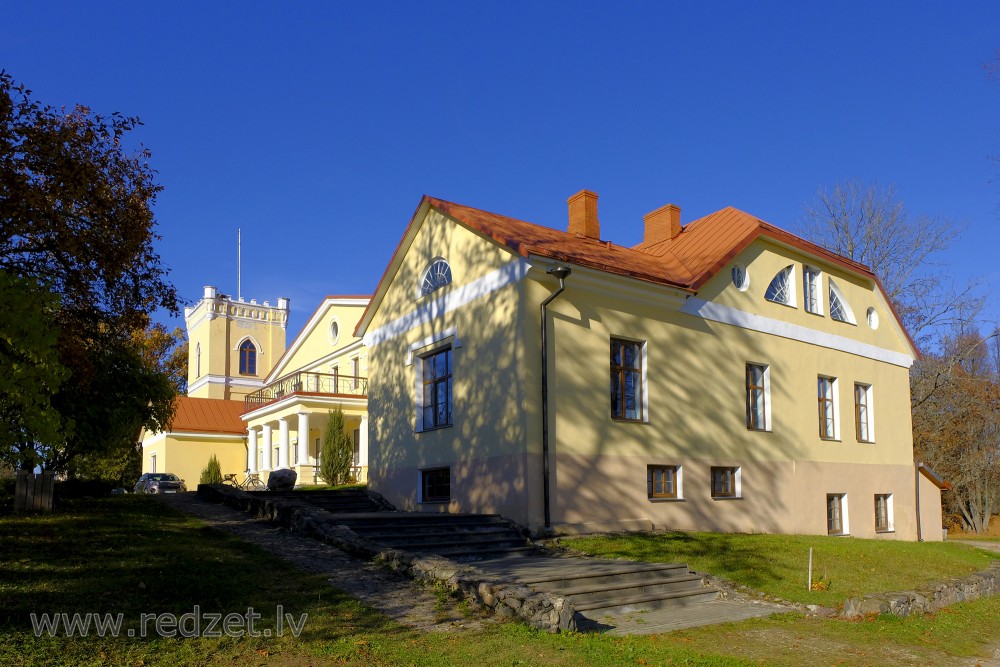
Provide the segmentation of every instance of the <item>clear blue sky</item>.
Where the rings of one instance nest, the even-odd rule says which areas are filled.
[[[989,81],[982,69],[1000,47],[1000,2],[415,2],[6,2],[0,36],[0,64],[49,104],[85,103],[98,111],[139,115],[146,125],[134,135],[151,149],[164,191],[157,204],[161,255],[183,297],[194,301],[206,283],[236,293],[236,229],[242,228],[244,298],[292,298],[291,339],[325,294],[371,294],[423,193],[554,227],[566,225],[566,198],[583,187],[599,192],[602,237],[627,245],[641,241],[643,214],[670,201],[680,205],[685,223],[729,204],[790,229],[818,188],[849,176],[895,184],[910,212],[944,216],[967,228],[947,259],[958,279],[980,274],[991,293],[1000,287],[998,215],[1000,156],[1000,82]]]

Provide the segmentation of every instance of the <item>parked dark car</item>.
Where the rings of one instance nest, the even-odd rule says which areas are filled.
[[[187,490],[184,480],[171,473],[145,473],[139,479],[134,488],[134,493],[146,493],[150,494],[169,493],[186,492]]]

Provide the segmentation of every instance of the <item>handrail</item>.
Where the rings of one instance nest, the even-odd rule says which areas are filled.
[[[244,401],[247,408],[266,404],[282,398],[287,395],[301,392],[366,397],[368,389],[368,379],[364,377],[301,371],[283,377],[257,391],[245,396]]]

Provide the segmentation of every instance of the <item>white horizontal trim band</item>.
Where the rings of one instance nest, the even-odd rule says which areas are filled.
[[[691,296],[681,309],[683,313],[726,324],[840,351],[906,368],[910,367],[915,360],[912,356],[840,336],[762,316],[726,306],[705,301]]]
[[[399,336],[419,325],[423,324],[523,279],[531,265],[519,258],[502,267],[468,284],[457,288],[443,295],[436,297],[407,314],[365,334],[364,339],[365,345],[370,348]]]

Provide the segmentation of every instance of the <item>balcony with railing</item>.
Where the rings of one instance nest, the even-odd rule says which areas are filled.
[[[368,389],[368,378],[352,376],[301,371],[285,376],[255,392],[245,396],[245,411],[276,401],[293,394],[317,395],[330,396],[339,395],[366,398]]]

